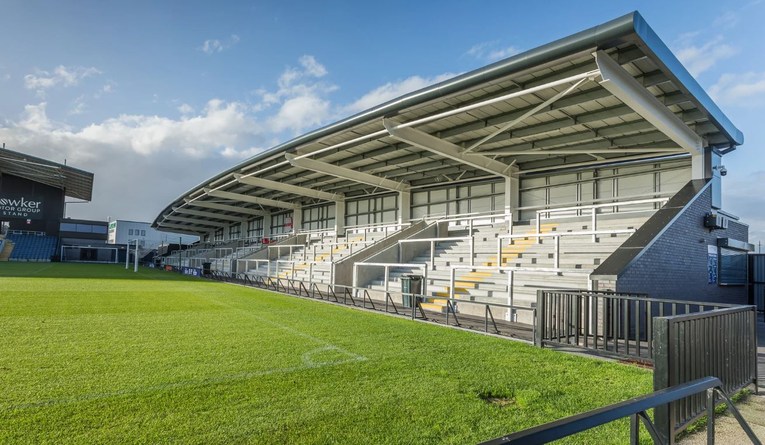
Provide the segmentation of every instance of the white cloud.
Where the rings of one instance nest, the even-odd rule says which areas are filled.
[[[247,108],[245,104],[214,99],[209,101],[199,114],[179,119],[142,115],[122,115],[76,130],[47,118],[46,102],[26,106],[18,122],[8,122],[0,128],[0,139],[6,142],[8,148],[60,162],[67,158],[69,165],[95,173],[94,199],[92,204],[73,207],[77,217],[104,219],[108,216],[150,220],[160,211],[162,206],[202,180],[227,168],[232,163],[261,151],[271,135],[264,133],[263,125],[247,114]]]
[[[304,55],[300,57],[299,62],[304,69],[306,74],[318,78],[325,76],[327,72],[326,68],[321,64],[317,62],[314,56],[308,55]]]
[[[193,107],[189,104],[183,103],[177,108],[179,112],[183,115],[189,115],[195,111]]]
[[[38,70],[33,74],[28,74],[24,76],[24,80],[25,88],[32,90],[37,90],[38,94],[44,94],[44,91],[58,85],[69,87],[77,85],[83,79],[100,74],[102,72],[94,67],[67,67],[59,64],[52,72],[42,70]]]
[[[312,94],[306,94],[293,97],[286,100],[282,105],[275,116],[269,120],[270,127],[277,132],[289,130],[293,133],[299,133],[307,129],[315,128],[330,118],[330,111],[331,103],[327,100],[323,99],[316,95]]]
[[[152,220],[166,204],[194,186],[240,161],[288,139],[296,134],[310,130],[358,110],[451,77],[447,74],[426,78],[415,76],[376,88],[349,104],[337,104],[330,96],[338,87],[326,81],[327,69],[312,56],[302,56],[295,67],[288,67],[276,81],[274,90],[259,90],[256,96],[261,99],[253,104],[212,99],[201,109],[180,101],[177,105],[178,117],[137,114],[123,114],[79,128],[71,127],[48,117],[46,102],[27,105],[16,121],[0,121],[0,138],[9,148],[60,162],[66,159],[69,165],[95,173],[94,199],[91,204],[71,207],[73,217],[104,219],[108,216],[125,219]]]
[[[693,76],[697,76],[711,68],[720,61],[731,57],[739,52],[739,49],[724,42],[723,37],[719,36],[703,43],[699,42],[700,33],[696,32],[684,34],[680,37],[674,53]]]
[[[479,43],[471,47],[465,54],[469,56],[485,62],[494,62],[512,56],[521,52],[518,48],[511,46],[502,48],[497,41],[492,41],[486,42]]]
[[[722,104],[750,107],[762,105],[765,101],[765,72],[747,72],[749,73],[737,74],[728,73],[722,75],[716,84],[709,88],[710,96],[716,101]]]
[[[387,83],[370,91],[345,108],[348,112],[353,113],[365,110],[411,92],[421,89],[425,87],[451,78],[457,75],[449,72],[429,78],[425,78],[418,76],[412,76],[400,81]]]
[[[67,114],[74,115],[78,115],[84,113],[85,109],[86,109],[87,105],[85,101],[85,96],[79,96],[74,100],[72,105]]]
[[[218,39],[211,39],[205,40],[201,46],[198,49],[205,53],[209,55],[221,52],[230,48],[237,44],[240,40],[239,35],[233,34],[226,40],[222,41]]]

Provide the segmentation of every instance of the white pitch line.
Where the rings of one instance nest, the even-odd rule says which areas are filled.
[[[257,371],[252,371],[207,378],[199,380],[192,380],[134,388],[111,392],[85,394],[77,396],[11,405],[0,408],[0,412],[68,404],[127,396],[192,387],[200,387],[245,380],[255,377],[296,372],[363,361],[368,360],[364,357],[359,355],[347,353],[350,358],[326,362],[314,361],[311,356],[324,351],[336,351],[346,353],[339,348],[329,346],[317,348],[306,352],[301,357],[302,365],[298,366]]]

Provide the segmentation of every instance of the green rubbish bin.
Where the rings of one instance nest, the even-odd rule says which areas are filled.
[[[401,277],[401,285],[403,297],[403,307],[408,308],[412,307],[415,303],[417,296],[422,294],[423,277],[418,275],[406,275]]]

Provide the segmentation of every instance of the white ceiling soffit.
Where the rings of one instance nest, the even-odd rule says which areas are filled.
[[[190,199],[189,198],[185,199],[185,204],[206,208],[243,214],[245,215],[260,216],[265,216],[269,215],[269,212],[250,208],[240,207],[224,204],[206,201],[202,201],[201,199]]]
[[[602,79],[599,83],[603,87],[685,150],[694,154],[703,153],[703,139],[692,130],[670,110],[640,84],[636,80],[605,52],[597,50],[594,54]]]
[[[176,213],[198,216],[219,219],[229,221],[237,222],[241,222],[247,219],[240,216],[228,215],[218,213],[210,212],[188,209],[181,207],[173,207],[172,210]]]
[[[439,155],[462,162],[473,167],[498,175],[506,177],[510,177],[514,170],[513,164],[507,164],[485,157],[471,156],[461,147],[452,143],[436,137],[422,131],[411,128],[407,128],[397,124],[387,119],[383,119],[383,124],[390,135],[396,139]]]
[[[207,195],[220,198],[236,201],[247,202],[266,206],[296,210],[301,207],[296,204],[287,202],[264,198],[230,192],[205,188],[204,190]]]
[[[226,227],[229,225],[228,223],[214,222],[206,220],[195,219],[193,218],[187,218],[178,216],[172,215],[167,215],[163,218],[168,221],[174,221],[205,226],[216,227]]]
[[[198,235],[200,233],[205,233],[206,229],[192,227],[175,224],[164,222],[158,223],[157,230],[170,232],[171,231],[175,233],[182,233],[194,235]]]
[[[295,156],[285,152],[285,157],[292,166],[325,174],[340,178],[362,183],[385,189],[396,191],[409,191],[409,186],[407,183],[394,181],[374,175],[312,159],[304,158],[299,159]]]
[[[330,193],[305,187],[297,186],[276,181],[237,174],[233,175],[238,182],[262,188],[275,190],[312,198],[335,202],[344,200],[343,194]]]

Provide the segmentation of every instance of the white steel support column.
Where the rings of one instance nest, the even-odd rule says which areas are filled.
[[[340,236],[340,235],[345,233],[345,221],[346,205],[345,201],[335,201],[335,230],[336,236]]]
[[[513,172],[510,176],[505,178],[504,185],[504,211],[506,220],[510,223],[510,221],[518,221],[520,216],[518,211],[516,210],[519,206],[520,192],[519,176],[518,175],[519,170],[517,166],[514,166]]]
[[[707,175],[707,156],[703,153],[693,153],[691,157],[691,179],[706,179]]]
[[[272,216],[271,213],[266,213],[263,217],[263,221],[262,225],[263,225],[262,237],[265,238],[270,238],[271,232],[271,226],[272,222],[271,220]]]
[[[302,230],[302,219],[303,215],[302,206],[298,206],[297,208],[293,210],[292,222],[293,230],[295,234],[301,230]]]
[[[407,223],[410,221],[411,209],[411,192],[407,191],[399,191],[398,202],[398,223],[401,224]]]

